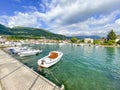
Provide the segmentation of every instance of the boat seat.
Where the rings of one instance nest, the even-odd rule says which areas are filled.
[[[58,53],[56,53],[52,52],[52,54],[51,52],[49,58],[52,59],[54,59],[58,57]]]

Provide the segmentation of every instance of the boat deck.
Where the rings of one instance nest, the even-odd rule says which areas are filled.
[[[61,90],[60,88],[53,83],[42,76],[38,74],[29,68],[13,58],[13,57],[4,52],[5,51],[0,50],[0,80],[2,84],[3,89],[6,90]]]

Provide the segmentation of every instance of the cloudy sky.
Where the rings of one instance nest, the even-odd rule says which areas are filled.
[[[7,26],[11,27],[18,26],[35,27],[39,28],[43,28],[47,30],[55,33],[62,34],[68,36],[89,35],[93,35],[106,36],[107,33],[112,29],[117,33],[115,34],[120,34],[120,0],[0,0],[0,23]]]

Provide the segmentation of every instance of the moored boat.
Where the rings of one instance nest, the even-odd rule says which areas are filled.
[[[25,51],[29,49],[28,47],[13,47],[9,48],[9,51],[14,54],[19,54],[17,53],[21,52]]]
[[[18,53],[19,56],[28,56],[37,54],[42,52],[42,50],[30,50],[32,49],[24,51]]]
[[[38,60],[38,66],[45,68],[47,68],[55,64],[59,61],[60,61],[60,60],[63,55],[63,53],[58,51],[51,51],[48,55]]]

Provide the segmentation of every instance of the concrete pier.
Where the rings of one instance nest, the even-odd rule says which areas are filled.
[[[42,76],[38,74],[34,71],[29,68],[21,63],[17,60],[16,60],[8,54],[3,51],[0,48],[0,81],[2,84],[2,88],[0,84],[0,90],[3,88],[3,90],[60,90],[60,88],[53,83]]]

